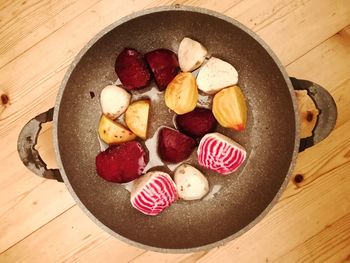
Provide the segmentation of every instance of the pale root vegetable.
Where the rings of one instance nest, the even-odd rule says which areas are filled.
[[[174,179],[177,188],[178,196],[185,200],[195,200],[200,199],[208,193],[209,189],[209,184],[207,179],[199,170],[188,164],[182,164],[175,170]]]
[[[122,125],[114,121],[107,118],[106,116],[102,115],[102,116],[99,123],[98,132],[100,137],[105,143],[110,144],[116,144],[133,140],[136,138],[136,135]]]
[[[126,124],[131,131],[139,137],[143,139],[146,139],[147,135],[148,124],[150,105],[150,101],[148,100],[141,100],[131,103],[125,113],[125,120]]]
[[[243,94],[241,90],[238,86],[232,86],[222,90],[215,95],[213,101],[213,105],[212,110],[215,117],[221,126],[239,131],[244,130],[246,126],[247,116],[247,107],[245,99]]]
[[[224,88],[237,84],[238,80],[238,73],[236,69],[232,65],[227,62],[215,57],[211,57],[202,67],[199,71],[197,78],[197,84],[199,89],[204,92],[208,94],[213,94],[219,91]]]
[[[121,87],[114,85],[107,85],[101,92],[100,97],[100,101],[103,114],[107,116],[109,118],[114,120],[115,119],[125,112],[130,102],[131,96],[126,90]]]
[[[196,81],[191,73],[179,73],[168,85],[165,92],[165,105],[178,114],[184,114],[189,112],[193,110],[196,106],[198,98],[198,91]]]
[[[180,43],[178,51],[178,55],[179,63],[180,67],[183,72],[189,72],[194,70],[201,66],[204,61],[207,54],[207,49],[200,43],[190,38],[186,37],[180,42]]]

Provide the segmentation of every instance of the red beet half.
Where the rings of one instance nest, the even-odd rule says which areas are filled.
[[[164,90],[177,74],[179,71],[179,65],[177,55],[173,52],[167,49],[157,49],[146,54],[145,57],[148,64],[153,74],[154,78],[159,90]]]
[[[158,138],[158,152],[161,159],[168,162],[173,163],[177,163],[182,161],[188,158],[195,147],[196,143],[194,139],[183,134],[176,130],[168,128],[162,128],[159,133]]]
[[[99,153],[96,157],[96,169],[98,174],[107,181],[119,183],[124,183],[129,182],[140,177],[148,161],[147,155],[141,145],[138,142],[132,141],[130,142],[123,143],[116,145],[112,145],[108,147],[105,151]]]
[[[205,134],[213,132],[216,128],[217,122],[211,110],[197,107],[192,111],[188,113],[181,115],[177,115],[175,121],[176,119],[176,124],[178,129],[182,132],[194,138],[199,138],[204,136]]]
[[[125,88],[129,90],[140,89],[146,87],[149,83],[151,78],[150,73],[148,69],[144,59],[141,53],[134,49],[129,48],[125,48],[118,56],[116,60],[115,66],[115,70],[120,80]]]

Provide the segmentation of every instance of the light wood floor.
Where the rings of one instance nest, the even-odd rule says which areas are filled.
[[[31,0],[0,0],[0,94],[8,94],[9,104],[0,107],[0,262],[215,262],[350,262],[350,2],[346,0],[199,0],[177,1],[155,0],[59,0],[53,1]],[[305,180],[298,184],[292,181],[276,206],[259,224],[242,236],[224,246],[209,251],[190,254],[161,254],[132,247],[110,236],[97,227],[77,206],[63,184],[36,177],[23,166],[17,154],[17,137],[22,127],[29,119],[53,106],[60,83],[69,64],[80,49],[99,31],[116,20],[132,12],[146,8],[176,3],[204,7],[226,14],[236,19],[253,30],[267,42],[278,56],[291,76],[312,80],[322,85],[333,95],[338,107],[339,116],[335,130],[327,139],[299,155],[294,175],[301,174]],[[45,125],[38,147],[45,160],[54,168],[55,162],[51,140],[51,125]]]

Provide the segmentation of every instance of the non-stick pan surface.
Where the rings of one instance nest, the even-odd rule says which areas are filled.
[[[299,139],[296,129],[297,123],[289,79],[273,54],[256,36],[250,33],[239,24],[223,16],[205,10],[182,7],[170,7],[144,11],[116,23],[97,36],[82,50],[69,70],[62,84],[55,109],[54,141],[63,179],[78,203],[94,221],[111,233],[130,243],[162,251],[184,251],[208,248],[219,245],[245,231],[255,223],[268,211],[283,189],[294,162]],[[245,165],[237,172],[228,176],[215,175],[204,169],[212,188],[215,184],[220,190],[209,200],[188,202],[178,201],[159,215],[154,217],[144,215],[130,206],[130,193],[118,184],[106,182],[95,173],[95,157],[100,150],[97,132],[98,123],[101,113],[98,96],[103,87],[115,81],[117,77],[114,68],[116,56],[124,47],[131,47],[143,52],[159,48],[167,48],[176,51],[178,44],[186,36],[196,39],[206,46],[210,54],[223,59],[235,66],[239,73],[239,83],[247,100],[249,110],[247,129],[242,132],[223,132],[247,148],[248,156]],[[152,108],[150,137],[160,124],[172,125],[172,114],[164,110],[159,105]]]

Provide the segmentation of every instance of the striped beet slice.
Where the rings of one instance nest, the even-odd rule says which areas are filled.
[[[131,193],[131,202],[132,206],[144,214],[153,216],[157,215],[170,205],[177,200],[177,195],[175,183],[167,173],[156,171],[147,173],[141,177],[134,181],[134,184]]]
[[[209,133],[202,138],[197,151],[198,159],[199,164],[205,167],[221,174],[228,174],[236,171],[245,160],[246,156],[246,150],[242,146],[235,142],[231,139],[219,133]]]

